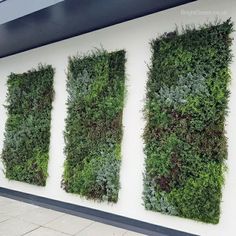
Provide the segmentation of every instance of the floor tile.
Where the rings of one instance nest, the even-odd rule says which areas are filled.
[[[123,235],[126,236],[146,236],[146,235],[138,233],[132,231],[128,231]]]
[[[11,218],[11,217],[4,214],[0,214],[0,223],[5,221]]]
[[[33,231],[31,231],[31,232],[24,235],[25,236],[68,236],[68,234],[65,234],[60,232],[54,231],[54,230],[42,227],[41,227]]]
[[[37,208],[32,210],[27,212],[27,213],[22,214],[17,217],[18,218],[25,221],[36,224],[41,226],[46,224],[64,215],[63,213],[59,212],[44,208],[39,207]]]
[[[23,214],[36,208],[37,208],[36,206],[20,202],[15,201],[8,204],[4,205],[0,207],[0,214],[3,214],[11,216],[17,216]]]
[[[84,230],[75,235],[78,236],[123,236],[125,234],[126,230],[111,226],[99,223],[95,223],[93,224]]]
[[[12,203],[17,201],[8,198],[2,197],[0,197],[0,206],[6,205]]]
[[[0,224],[0,235],[3,236],[20,236],[37,228],[38,228],[38,226],[21,220],[14,218],[15,219],[10,219],[5,221],[1,223]]]
[[[65,215],[45,225],[46,227],[54,229],[58,231],[74,235],[75,234],[80,231],[84,229],[93,223],[93,221],[78,217],[70,215]]]

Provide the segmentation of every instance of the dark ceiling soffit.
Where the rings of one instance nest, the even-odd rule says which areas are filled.
[[[106,27],[140,17],[187,3],[197,1],[195,0],[98,0],[66,0],[31,14],[9,22],[4,24],[0,25],[0,58],[8,56],[28,50],[45,45],[66,39]]]

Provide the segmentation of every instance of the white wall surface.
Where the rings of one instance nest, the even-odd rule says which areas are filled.
[[[38,187],[14,181],[8,181],[4,176],[3,172],[0,172],[0,186],[7,188],[93,208],[136,219],[184,231],[206,236],[236,236],[235,230],[236,212],[236,147],[235,143],[236,137],[236,61],[232,62],[232,82],[230,87],[231,93],[229,106],[230,110],[227,120],[226,128],[228,140],[228,170],[226,177],[221,208],[222,212],[219,225],[206,224],[153,212],[145,210],[142,204],[142,192],[143,188],[142,175],[144,168],[144,160],[142,134],[145,123],[142,112],[144,101],[148,69],[147,65],[150,61],[151,55],[149,41],[161,34],[173,30],[175,25],[180,26],[188,24],[194,24],[198,25],[210,21],[214,21],[217,17],[224,20],[231,16],[236,25],[236,0],[200,0],[199,1],[171,9],[97,31],[49,45],[2,59],[0,59],[0,150],[2,150],[3,143],[5,122],[7,118],[6,111],[4,107],[7,89],[6,85],[7,77],[11,72],[22,73],[42,63],[52,64],[56,70],[54,87],[56,94],[53,104],[51,131],[50,158],[49,163],[49,176],[46,187]],[[121,187],[118,204],[99,203],[81,198],[77,195],[69,194],[62,190],[60,185],[65,157],[63,153],[64,145],[63,133],[65,126],[67,93],[66,92],[66,75],[68,56],[74,55],[78,52],[86,52],[101,45],[109,51],[124,48],[127,52],[127,60],[126,69],[127,79],[126,83],[128,91],[123,117],[124,133],[122,148]],[[236,57],[236,39],[233,45],[233,52]],[[0,168],[4,168],[1,163]]]

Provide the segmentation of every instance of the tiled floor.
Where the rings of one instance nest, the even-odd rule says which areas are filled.
[[[82,218],[47,209],[32,205],[10,199],[2,197],[0,197],[0,236],[66,236],[70,235],[77,236],[142,236],[142,234],[139,234],[119,228],[103,224]]]

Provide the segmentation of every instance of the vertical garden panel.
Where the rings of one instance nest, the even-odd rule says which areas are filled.
[[[233,39],[229,38],[234,26],[228,19],[226,22],[206,25],[197,29],[193,28],[187,28],[180,34],[176,31],[165,34],[152,42],[152,49],[153,53],[147,88],[147,99],[145,112],[147,121],[144,137],[146,158],[145,164],[144,191],[144,200],[146,209],[197,220],[209,223],[218,223],[220,214],[220,206],[225,166],[224,162],[227,157],[227,147],[224,127],[229,93],[228,86],[230,78],[229,64],[231,60],[231,54],[230,47]]]
[[[47,170],[49,155],[50,129],[52,102],[54,93],[53,88],[54,69],[50,66],[39,66],[38,70],[37,68],[22,74],[11,74],[7,82],[8,90],[6,107],[8,112],[8,118],[6,124],[6,128],[4,144],[2,155],[3,162],[5,167],[5,174],[8,179],[20,181],[41,186],[45,186],[47,177]]]
[[[67,88],[69,94],[68,105],[68,116],[66,120],[66,129],[65,136],[66,146],[65,150],[66,156],[64,175],[62,185],[67,192],[80,194],[82,196],[92,199],[116,202],[118,198],[119,184],[119,174],[121,157],[122,119],[122,114],[124,101],[125,81],[125,51],[118,51],[110,53],[104,51],[98,51],[86,56],[79,56],[70,58],[69,62]]]

